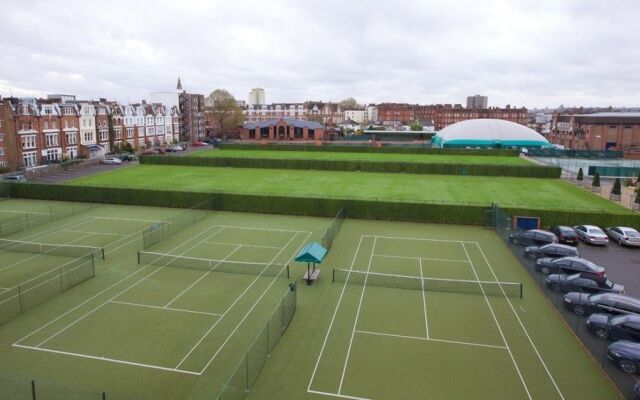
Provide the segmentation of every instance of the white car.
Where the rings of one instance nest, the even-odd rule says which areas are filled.
[[[101,161],[101,163],[105,164],[118,165],[122,163],[121,159],[116,157],[112,157],[114,158],[106,158]]]
[[[611,240],[617,242],[619,245],[623,245],[633,247],[640,247],[640,234],[637,230],[627,227],[618,226],[606,228],[606,232],[611,239]]]
[[[609,241],[608,237],[599,227],[591,225],[580,225],[574,227],[574,231],[575,230],[580,240],[584,241],[586,243],[597,245],[607,245]]]

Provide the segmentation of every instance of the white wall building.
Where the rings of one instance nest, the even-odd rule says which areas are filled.
[[[351,120],[356,122],[359,124],[361,124],[365,122],[367,118],[367,114],[366,110],[345,110],[345,120]]]
[[[378,120],[378,109],[376,105],[367,105],[365,108],[367,121],[371,122],[371,123],[379,121]]]
[[[265,92],[264,89],[260,88],[255,88],[250,91],[248,100],[248,104],[251,105],[262,105],[266,104],[265,96]]]

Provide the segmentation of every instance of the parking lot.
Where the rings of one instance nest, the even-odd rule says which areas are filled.
[[[597,264],[606,268],[608,277],[613,281],[624,285],[626,294],[640,298],[640,248],[634,248],[622,247],[615,243],[611,243],[605,247],[599,246],[586,245],[580,242],[579,251],[581,256],[592,261]]]

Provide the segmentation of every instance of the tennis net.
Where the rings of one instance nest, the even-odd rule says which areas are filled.
[[[346,211],[344,207],[339,210],[329,226],[326,230],[324,235],[322,239],[322,245],[329,251],[335,238],[338,234],[346,217]]]
[[[35,254],[43,254],[59,256],[76,257],[81,257],[90,254],[95,258],[100,258],[105,259],[105,255],[104,248],[89,246],[50,244],[24,241],[5,239],[0,239],[0,250],[15,252]]]
[[[260,276],[283,277],[289,278],[289,266],[284,264],[247,262],[199,258],[152,252],[138,251],[138,264],[155,265],[163,267],[169,267],[207,271],[222,272]]]
[[[332,282],[345,282],[349,284],[373,286],[414,290],[484,295],[491,296],[502,296],[522,298],[523,294],[522,284],[513,282],[484,281],[430,278],[425,278],[403,275],[380,273],[333,268]]]

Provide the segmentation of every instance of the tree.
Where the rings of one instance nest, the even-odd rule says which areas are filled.
[[[324,123],[323,118],[323,116],[319,114],[308,114],[306,117],[307,120],[320,123],[322,124]]]
[[[422,131],[423,129],[423,127],[421,123],[417,120],[410,125],[410,130],[413,131]]]
[[[363,106],[358,103],[353,97],[349,97],[339,102],[339,104],[342,110],[354,110],[363,109]]]
[[[640,190],[638,189],[636,189],[636,193],[635,202],[636,204],[640,205]]]
[[[592,183],[592,186],[596,187],[600,187],[600,176],[598,172],[595,172]]]
[[[620,195],[621,193],[621,185],[620,178],[616,178],[616,179],[612,188],[611,193],[613,195]]]
[[[244,123],[244,116],[242,108],[237,103],[236,99],[227,90],[221,89],[216,89],[206,98],[205,103],[209,106],[211,111],[208,115],[216,122],[219,127],[222,134],[231,134],[237,132],[237,129]]]
[[[584,179],[583,171],[582,167],[580,167],[577,174],[577,178],[575,178],[579,181],[583,181]]]

